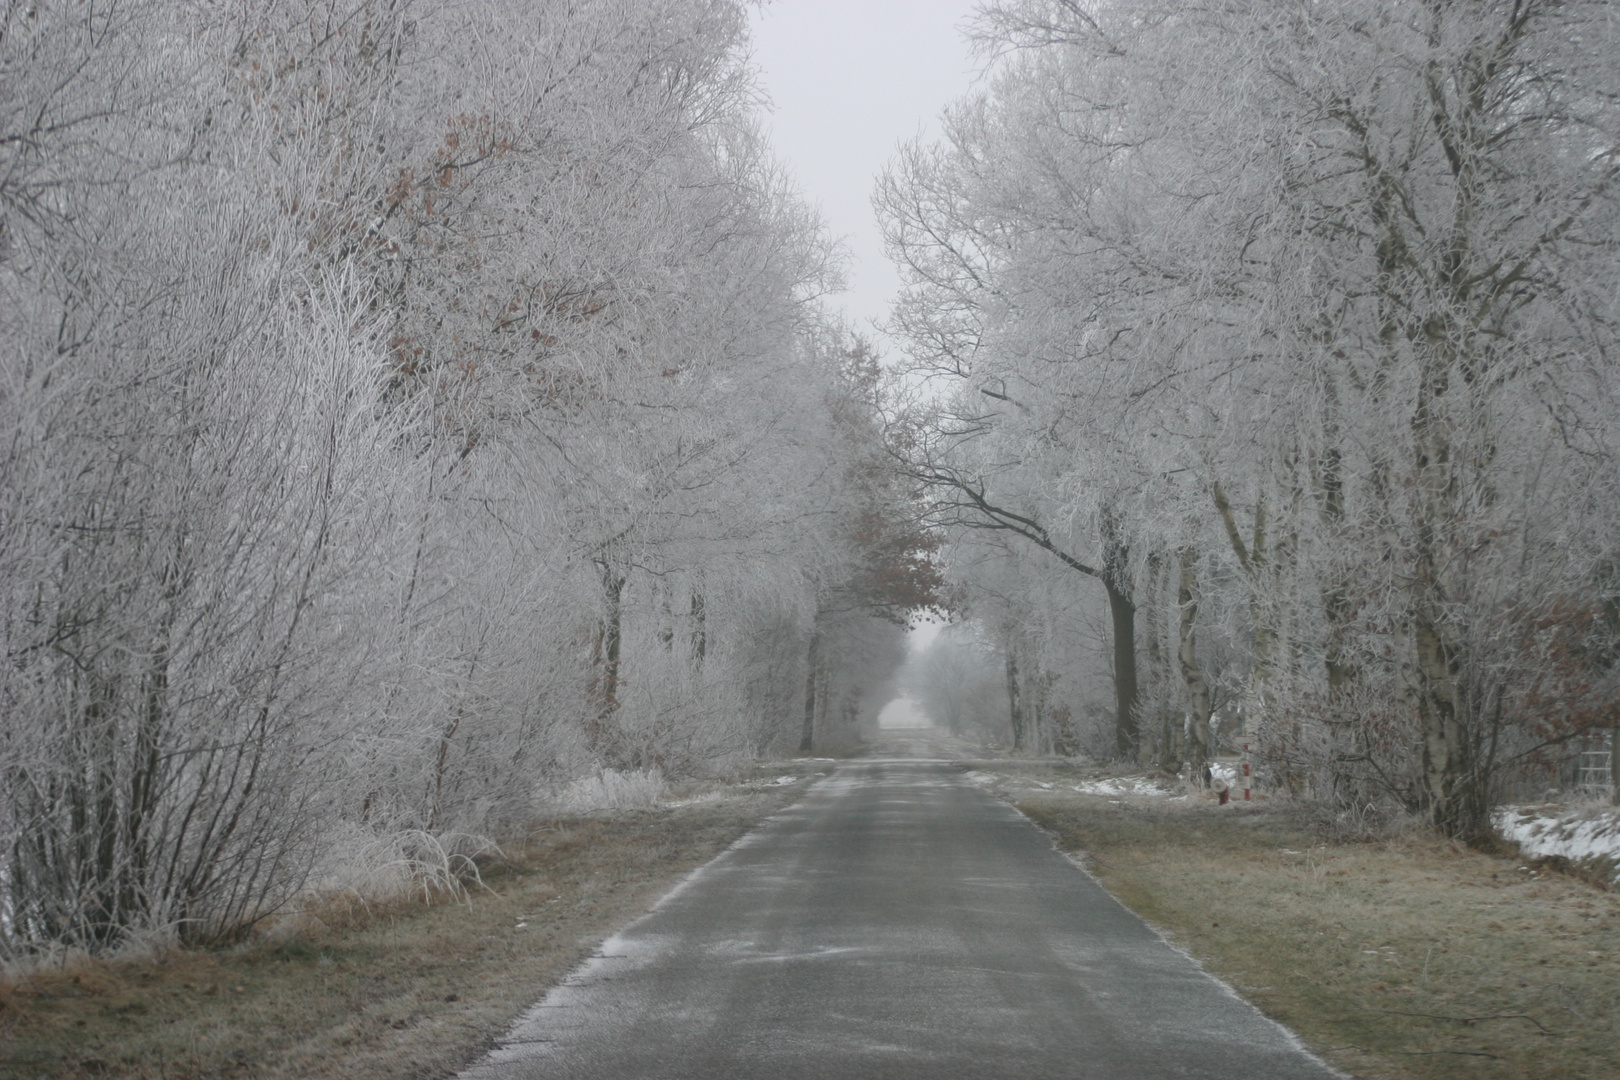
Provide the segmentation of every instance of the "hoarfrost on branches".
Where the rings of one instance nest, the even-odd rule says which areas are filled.
[[[614,802],[655,797],[658,776],[717,770],[800,739],[805,677],[837,682],[817,742],[849,738],[847,709],[885,670],[828,667],[849,636],[897,636],[868,595],[841,630],[817,616],[880,556],[861,515],[904,519],[904,493],[869,480],[877,402],[848,372],[851,346],[818,300],[838,279],[831,246],[777,169],[757,129],[743,5],[726,2],[192,4],[139,0],[118,6],[9,5],[0,28],[0,634],[0,953],[63,945],[106,950],[138,932],[209,942],[245,933],[350,851],[426,853],[514,822],[593,782]]]
[[[990,68],[985,89],[947,111],[941,142],[906,146],[877,187],[891,251],[909,281],[892,322],[941,393],[913,416],[906,467],[931,490],[936,521],[952,530],[959,586],[1027,657],[1010,697],[1057,679],[1083,710],[1075,648],[1100,626],[1114,686],[1114,751],[1198,776],[1224,732],[1244,731],[1275,789],[1312,794],[1341,809],[1408,808],[1460,838],[1489,830],[1491,807],[1512,785],[1542,783],[1616,722],[1614,326],[1620,69],[1612,10],[1586,3],[1136,4],[1011,0],[987,5],[974,30]]]

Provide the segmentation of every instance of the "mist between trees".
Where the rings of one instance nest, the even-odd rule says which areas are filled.
[[[982,89],[947,110],[940,141],[904,146],[875,193],[890,249],[907,280],[892,326],[933,386],[902,421],[897,459],[929,489],[932,519],[950,530],[950,576],[976,620],[953,644],[981,691],[1005,675],[1000,717],[1039,749],[1079,745],[1193,775],[1244,731],[1270,790],[1313,796],[1338,813],[1417,812],[1454,837],[1483,837],[1495,802],[1568,784],[1577,752],[1615,746],[1620,580],[1615,342],[1620,260],[1620,22],[1613,4],[1573,2],[1218,2],[1034,0],[985,4],[972,30],[988,69]]]
[[[213,4],[8,4],[0,15],[0,672],[0,955],[66,946],[105,951],[139,935],[209,943],[242,934],[307,885],[308,873],[386,838],[415,838],[453,856],[457,837],[528,820],[569,783],[605,768],[667,775],[722,770],[774,749],[838,747],[903,654],[903,612],[933,596],[927,540],[883,449],[877,362],[819,304],[839,269],[815,217],[792,195],[758,134],[741,3],[610,0],[583,3],[362,0]]]

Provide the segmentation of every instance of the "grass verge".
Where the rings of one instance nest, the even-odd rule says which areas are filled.
[[[1303,817],[1276,806],[1217,805],[1211,801],[1095,797],[1064,790],[1070,777],[1053,773],[1050,792],[1028,777],[1004,778],[1002,793],[1082,860],[1112,893],[1270,1016],[1297,1032],[1321,1056],[1349,1074],[1369,1080],[1430,1080],[1458,1077],[1510,1080],[1596,1080],[1620,1076],[1620,898],[1587,881],[1417,834],[1377,842],[1331,843],[1320,837]]]
[[[177,953],[151,961],[79,962],[63,969],[0,982],[0,1077],[59,1080],[115,1077],[130,1080],[212,1080],[216,1078],[425,1080],[449,1075],[487,1050],[513,1019],[584,958],[614,929],[638,915],[686,874],[718,853],[765,816],[797,800],[806,786],[832,766],[797,762],[755,776],[797,775],[797,782],[775,786],[738,786],[664,810],[607,812],[540,823],[504,848],[505,859],[484,867],[485,885],[464,902],[355,909],[333,904],[322,928],[288,939],[208,952]]]

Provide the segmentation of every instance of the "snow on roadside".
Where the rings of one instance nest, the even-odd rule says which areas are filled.
[[[1596,808],[1583,811],[1554,807],[1509,807],[1499,809],[1494,816],[1494,823],[1504,838],[1518,843],[1522,852],[1531,857],[1557,856],[1576,862],[1608,858],[1615,869],[1615,882],[1620,884],[1620,808]]]
[[[774,777],[742,781],[737,786],[754,788],[784,786],[797,782],[801,778],[793,775],[781,775]]]
[[[1145,777],[1113,777],[1088,781],[1070,785],[1073,790],[1083,794],[1116,797],[1129,795],[1155,797],[1170,797],[1177,794],[1155,780]]]
[[[1177,787],[1167,785],[1164,781],[1144,776],[1108,777],[1077,782],[1049,782],[1016,775],[1001,775],[979,770],[974,770],[963,773],[964,780],[985,789],[995,788],[998,784],[1009,793],[1032,789],[1040,791],[1058,791],[1071,790],[1081,794],[1119,798],[1127,796],[1141,796],[1159,798],[1186,798]]]
[[[729,784],[721,784],[678,797],[666,796],[660,798],[658,805],[666,809],[685,807],[697,804],[722,801],[753,791],[783,787],[796,783],[804,778],[797,775],[785,774],[772,777],[764,777],[737,781]]]

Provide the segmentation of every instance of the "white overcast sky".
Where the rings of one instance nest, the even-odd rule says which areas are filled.
[[[774,0],[753,16],[753,57],[774,107],[766,119],[777,155],[793,173],[807,202],[819,208],[832,234],[844,239],[852,255],[849,276],[850,291],[838,298],[859,330],[872,335],[871,320],[885,318],[899,281],[886,257],[869,199],[877,174],[893,156],[898,144],[923,131],[937,136],[935,120],[944,106],[971,89],[977,71],[958,27],[972,15],[977,0]],[[880,341],[885,353],[893,347]]]

